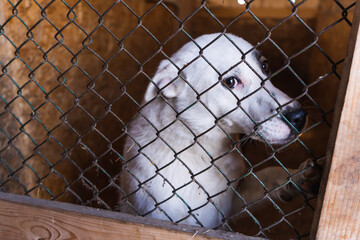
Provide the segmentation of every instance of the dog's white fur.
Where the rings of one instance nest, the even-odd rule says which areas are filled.
[[[234,187],[228,182],[243,175],[247,168],[243,161],[233,148],[233,142],[225,132],[232,134],[252,134],[252,138],[260,139],[260,135],[269,142],[275,144],[280,144],[292,137],[291,127],[276,114],[280,104],[287,104],[288,108],[298,107],[298,102],[292,102],[288,96],[272,85],[270,81],[263,81],[269,77],[262,69],[257,55],[254,50],[246,54],[245,61],[239,64],[245,53],[253,46],[241,38],[230,34],[223,36],[219,34],[209,34],[200,37],[186,44],[168,60],[162,61],[146,92],[144,102],[139,114],[127,129],[128,136],[124,150],[124,157],[126,161],[120,181],[122,189],[130,196],[121,195],[122,210],[150,217],[212,228],[220,226],[224,218],[233,214],[232,210],[233,192],[229,187]],[[243,194],[245,199],[250,201],[257,197],[263,196],[263,188],[259,187],[244,187]],[[229,90],[221,81],[231,76],[237,77],[240,81],[234,89]],[[278,175],[285,175],[278,170],[258,172],[263,177],[279,171]],[[273,188],[281,180],[264,180]],[[254,130],[256,123],[261,124]],[[237,104],[241,99],[240,108]]]

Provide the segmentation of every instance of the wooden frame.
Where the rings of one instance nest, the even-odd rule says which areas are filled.
[[[155,239],[159,240],[178,239],[226,239],[255,240],[261,238],[248,237],[238,233],[211,230],[182,224],[174,224],[170,222],[151,219],[134,216],[127,214],[71,204],[33,198],[19,195],[0,193],[0,239],[12,240],[27,239],[103,239],[111,240],[126,239]]]
[[[360,41],[359,20],[360,22],[360,5],[358,0],[355,8],[352,28],[348,46],[348,50],[337,98],[335,109],[333,122],[327,152],[327,161],[318,199],[317,209],[313,223],[311,239],[324,239],[328,240],[351,239],[360,239],[360,143],[359,145],[360,134]]]
[[[349,43],[347,56],[338,95],[327,155],[327,163],[318,199],[318,204],[310,239],[360,239],[360,146],[359,142],[360,136],[360,36],[359,28],[360,14],[360,4],[355,7],[352,31]],[[181,224],[177,225],[167,222],[137,217],[121,213],[80,206],[66,203],[55,202],[10,194],[0,193],[0,239],[49,239],[57,236],[87,239],[93,238],[102,239],[146,239],[150,237],[154,239],[216,239],[258,239],[260,238],[247,237],[241,234],[210,230]]]

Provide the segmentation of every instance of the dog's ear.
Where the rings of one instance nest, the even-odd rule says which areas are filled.
[[[149,85],[147,89],[144,97],[145,101],[149,101],[155,97],[161,88],[161,94],[166,98],[172,98],[176,97],[183,88],[185,84],[182,78],[185,78],[184,74],[180,72],[181,76],[180,78],[179,74],[179,70],[172,63],[167,60],[163,60],[160,64],[156,73]]]

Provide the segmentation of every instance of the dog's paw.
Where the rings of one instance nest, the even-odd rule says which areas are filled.
[[[318,192],[322,173],[325,160],[325,157],[315,162],[313,160],[309,159],[305,161],[300,165],[298,169],[294,171],[292,176],[290,177],[291,181],[290,183],[286,185],[283,189],[280,194],[280,198],[285,201],[290,201],[294,197],[301,194],[307,198],[312,198],[316,196]]]

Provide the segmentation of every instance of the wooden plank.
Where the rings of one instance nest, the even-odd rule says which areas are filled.
[[[311,239],[324,239],[328,240],[351,239],[360,239],[360,146],[359,142],[360,136],[360,43],[359,21],[360,19],[360,4],[357,4],[355,10],[352,30],[349,42],[348,50],[338,94],[334,115],[333,126],[329,141],[327,156],[328,162],[326,166],[319,194],[317,210],[312,228]]]
[[[249,237],[236,233],[222,231],[218,231],[180,224],[174,224],[170,222],[138,217],[126,214],[71,204],[31,198],[19,195],[0,193],[0,239],[12,240],[25,239],[105,239],[109,240],[128,239],[135,239],[140,240],[144,239],[165,240],[172,239],[176,240],[185,239],[231,239],[250,240],[261,239]]]
[[[276,9],[289,7],[291,4],[287,1],[275,1],[261,0],[257,0],[250,3],[253,8],[272,8]],[[222,1],[216,0],[207,0],[207,2],[210,6],[237,7],[241,6],[238,2],[238,0],[220,0]],[[304,5],[305,8],[310,8],[317,9],[317,8],[319,4],[320,0],[310,0],[312,1],[307,1]],[[296,5],[297,4],[302,1],[295,1]],[[199,3],[202,0],[198,0]]]
[[[292,8],[291,4],[287,1],[276,1],[258,0],[251,3],[250,10],[259,18],[269,18],[282,19],[288,17],[292,12]],[[240,5],[237,0],[227,0],[223,1],[215,0],[208,0],[207,5],[213,14],[219,18],[234,18],[244,11],[246,5]],[[315,18],[318,11],[319,0],[312,0],[298,8],[297,14],[302,18],[306,19],[309,18]],[[241,17],[246,18],[252,18],[251,14],[245,14]],[[202,2],[199,0],[198,5]]]
[[[267,1],[264,0],[260,1],[255,1],[251,3],[250,8],[251,12],[257,17],[261,19],[266,18],[279,19],[283,19],[287,17],[292,14],[292,8],[291,4],[287,1]],[[308,19],[317,18],[319,13],[319,7],[323,9],[323,5],[326,5],[326,12],[327,16],[335,16],[339,18],[341,13],[338,5],[331,1],[322,2],[321,5],[319,0],[312,0],[300,5],[297,9],[297,14],[300,18],[304,19]],[[237,0],[231,1],[224,1],[214,0],[212,1],[207,1],[207,6],[214,15],[219,18],[227,18],[229,19],[237,17],[240,14],[246,9],[246,5],[238,5]],[[345,6],[349,6],[354,0],[345,0],[340,2]],[[241,18],[254,18],[249,14],[244,14]],[[348,18],[351,19],[352,17],[352,12],[348,12]],[[198,0],[196,6],[200,6],[202,0]],[[206,14],[208,13],[200,12],[200,14]],[[296,1],[297,5],[300,1]]]
[[[287,17],[292,14],[291,9],[292,8],[251,8],[251,12],[257,17],[261,19],[267,18],[276,19],[283,19]],[[244,11],[244,8],[219,7],[214,7],[209,10],[218,18],[226,18],[230,19],[236,17]],[[310,19],[317,18],[319,13],[317,9],[299,7],[297,13],[298,16],[303,19]],[[326,14],[329,16],[335,16],[339,18],[341,17],[338,11],[329,10]],[[243,15],[242,14],[241,18],[254,18],[249,14],[247,13]],[[353,12],[348,12],[348,18],[351,19]],[[209,14],[201,12],[200,14],[208,15]]]
[[[282,19],[287,17],[292,14],[291,9],[292,8],[251,8],[251,12],[257,17],[262,19],[263,18]],[[221,18],[235,18],[245,10],[244,8],[224,7],[213,7],[215,8],[210,8],[210,10],[216,17]],[[301,18],[306,19],[311,18],[315,18],[318,12],[316,9],[305,8],[299,8],[297,13]],[[253,18],[250,14],[247,13],[242,16],[242,18]]]

